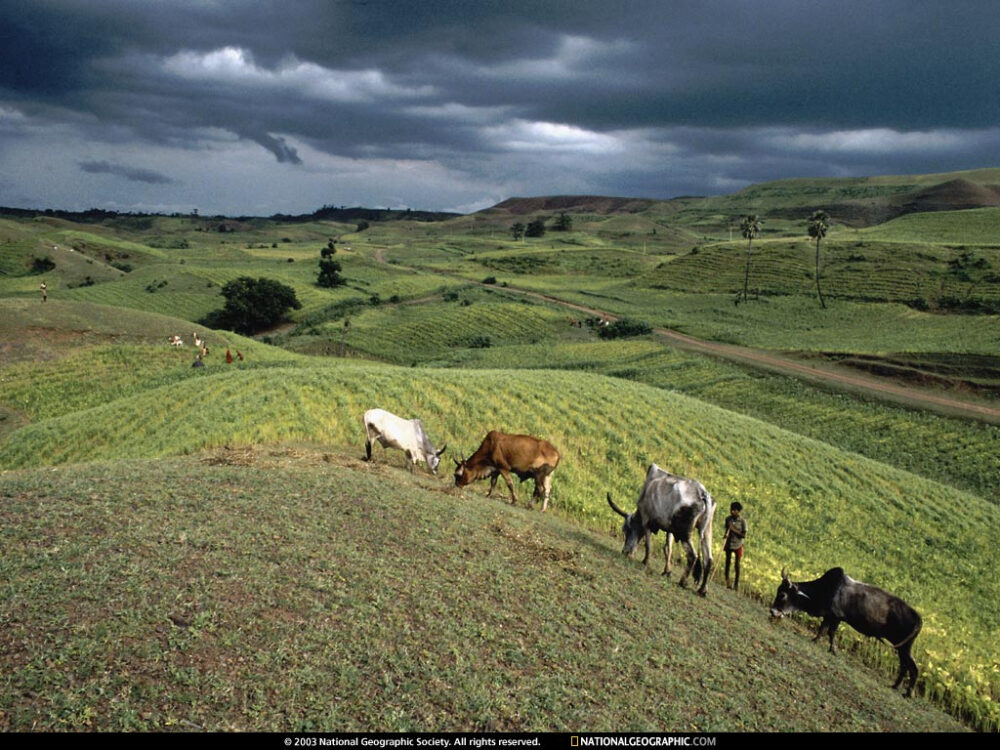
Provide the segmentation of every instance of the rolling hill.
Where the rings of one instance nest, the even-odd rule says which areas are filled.
[[[0,533],[4,543],[0,641],[0,731],[242,731],[295,732],[403,731],[960,732],[964,726],[921,697],[905,700],[888,689],[893,670],[865,668],[847,651],[833,657],[792,622],[769,623],[763,603],[716,588],[704,600],[619,556],[620,543],[561,519],[449,489],[426,476],[411,477],[398,462],[365,464],[353,455],[298,447],[258,446],[162,460],[112,461],[7,473],[0,477]]]
[[[511,198],[481,212],[486,217],[518,217],[557,213],[609,215],[623,213],[673,218],[680,225],[693,225],[714,215],[725,214],[732,216],[753,213],[784,220],[804,220],[812,211],[822,209],[847,225],[861,227],[876,225],[906,214],[940,211],[951,211],[1000,206],[1000,169],[981,169],[961,172],[911,176],[886,176],[865,178],[789,179],[753,185],[730,195],[710,197],[683,197],[667,200],[604,197],[598,196],[559,196]]]

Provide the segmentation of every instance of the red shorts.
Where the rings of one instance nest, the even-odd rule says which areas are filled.
[[[742,546],[734,550],[726,550],[728,556],[729,553],[735,554],[737,560],[740,561],[743,555],[743,548]]]

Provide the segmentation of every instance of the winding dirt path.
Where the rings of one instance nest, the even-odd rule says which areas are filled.
[[[957,416],[1000,424],[1000,409],[985,403],[958,398],[935,391],[903,385],[888,379],[846,371],[833,365],[806,364],[792,357],[734,345],[698,339],[670,329],[657,327],[652,330],[660,340],[670,346],[687,351],[720,357],[730,361],[763,369],[833,387],[849,390],[911,407],[927,409],[950,416]],[[503,291],[536,299],[614,321],[620,317],[607,311],[562,299],[552,295],[507,285]],[[410,270],[447,276],[488,288],[498,288],[493,285],[472,281],[451,273],[393,264],[393,268]],[[386,264],[382,247],[375,250],[375,258],[379,263]]]

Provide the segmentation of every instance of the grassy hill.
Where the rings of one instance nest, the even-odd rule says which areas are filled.
[[[757,533],[747,559],[746,589],[767,598],[781,566],[790,565],[804,576],[820,574],[833,558],[858,578],[875,581],[909,599],[926,617],[917,651],[925,693],[942,696],[961,713],[990,723],[991,702],[981,697],[993,691],[988,632],[999,613],[990,608],[1000,599],[995,579],[980,574],[991,565],[992,550],[980,530],[1000,522],[1000,509],[992,502],[675,393],[619,379],[558,371],[438,370],[283,355],[286,359],[192,369],[180,354],[139,346],[84,350],[86,368],[72,356],[50,371],[55,377],[39,381],[23,369],[15,371],[13,394],[25,394],[26,402],[12,401],[32,422],[10,434],[0,448],[0,464],[8,469],[174,456],[206,450],[300,443],[321,444],[339,452],[361,454],[360,414],[375,403],[400,414],[420,414],[434,439],[449,443],[455,455],[468,455],[490,427],[546,435],[564,454],[552,492],[558,515],[610,535],[618,523],[603,501],[606,490],[625,502],[636,495],[645,466],[652,460],[701,479],[724,508],[735,499],[747,506]],[[870,644],[861,649],[884,665],[889,654]],[[963,508],[960,519],[945,522],[941,508]],[[831,524],[837,533],[818,549],[813,540],[829,534]],[[35,382],[32,388],[17,387],[19,376]],[[981,692],[965,693],[953,687],[969,684]],[[22,472],[12,472],[2,482],[17,481]]]
[[[763,603],[715,588],[705,601],[620,557],[618,542],[564,521],[443,487],[441,482],[335,453],[285,448],[216,451],[192,458],[111,462],[5,474],[0,481],[0,532],[4,543],[0,643],[0,730],[189,731],[623,731],[960,731],[963,726],[920,697],[906,700],[888,691],[892,669],[865,669],[846,651],[834,657],[790,622],[769,623]]]
[[[728,230],[737,216],[749,213],[769,216],[781,222],[798,220],[803,224],[813,210],[823,209],[851,226],[863,227],[879,224],[905,214],[939,211],[949,211],[1000,206],[1000,168],[990,168],[939,174],[883,176],[856,178],[795,178],[755,184],[729,195],[706,197],[683,197],[665,201],[593,196],[567,196],[512,198],[480,213],[491,218],[526,217],[558,213],[611,215],[632,214],[690,228],[710,229],[716,233]]]

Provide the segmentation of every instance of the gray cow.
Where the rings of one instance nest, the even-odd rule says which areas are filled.
[[[695,480],[681,477],[665,471],[654,463],[649,466],[645,482],[634,513],[626,513],[614,503],[609,492],[606,498],[612,509],[624,518],[623,531],[625,538],[623,554],[632,556],[640,538],[644,537],[645,549],[643,564],[648,565],[651,535],[663,530],[668,534],[664,549],[666,560],[664,575],[670,575],[671,536],[681,543],[687,555],[687,566],[678,584],[684,588],[688,577],[693,571],[695,580],[702,579],[697,593],[705,597],[712,566],[711,542],[712,522],[716,506],[714,501],[703,485]],[[691,535],[695,528],[699,534],[699,552],[697,555],[691,541]]]

